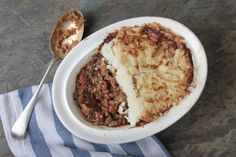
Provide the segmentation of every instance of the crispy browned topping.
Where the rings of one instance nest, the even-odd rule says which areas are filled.
[[[145,45],[141,44],[145,41],[146,41],[150,44],[155,46],[156,51],[154,52],[153,57],[155,56],[159,49],[164,43],[168,43],[168,47],[166,49],[167,52],[170,48],[175,50],[178,48],[185,49],[186,51],[190,51],[182,41],[184,39],[180,36],[176,35],[168,29],[164,27],[157,23],[148,23],[150,24],[145,24],[140,28],[139,26],[135,26],[131,27],[125,26],[120,29],[118,34],[117,33],[117,31],[113,33],[110,34],[112,34],[112,38],[108,36],[109,40],[115,38],[114,35],[118,35],[118,39],[125,44],[130,46],[129,53],[134,56],[137,57],[142,51],[145,47]]]
[[[140,26],[128,26],[122,27],[116,31],[116,37],[112,36],[113,45],[113,51],[115,50],[121,57],[121,61],[127,68],[132,77],[133,83],[138,96],[143,98],[145,105],[144,111],[141,120],[147,122],[153,121],[159,116],[168,110],[172,106],[179,103],[180,100],[189,93],[189,87],[193,80],[193,65],[190,50],[186,45],[182,37],[173,33],[173,32],[157,23],[150,23]]]
[[[108,43],[109,42],[117,36],[117,31],[114,32],[110,33],[109,33],[107,37],[104,39],[104,43]]]

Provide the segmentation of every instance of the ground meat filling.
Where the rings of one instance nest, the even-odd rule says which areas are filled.
[[[100,53],[96,53],[88,63],[82,68],[77,76],[76,81],[76,88],[73,96],[76,103],[77,104],[86,120],[96,125],[103,125],[111,127],[116,127],[124,125],[129,124],[125,116],[127,116],[127,112],[119,113],[121,106],[123,111],[128,110],[128,106],[126,100],[126,95],[122,91],[117,82],[115,78],[115,71],[113,71],[105,60]]]

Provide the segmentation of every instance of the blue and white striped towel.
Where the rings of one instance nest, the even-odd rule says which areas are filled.
[[[24,140],[18,140],[11,136],[10,129],[13,124],[22,111],[25,106],[32,96],[32,93],[36,90],[36,86],[26,88],[14,91],[4,94],[0,96],[0,115],[2,122],[6,138],[9,146],[14,155],[18,157],[118,157],[133,156],[140,157],[144,156],[155,157],[167,157],[171,156],[168,152],[160,142],[155,136],[150,137],[134,142],[123,144],[110,144],[108,145],[91,143],[81,139],[75,136],[68,131],[61,123],[56,115],[54,110],[52,106],[51,95],[51,85],[45,84],[42,88],[38,98],[37,104],[33,113],[30,120],[28,129],[26,137]]]

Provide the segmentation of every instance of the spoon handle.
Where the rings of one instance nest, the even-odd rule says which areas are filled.
[[[23,111],[14,124],[11,129],[11,132],[12,136],[19,138],[23,138],[25,135],[26,130],[28,125],[29,120],[36,103],[37,97],[44,82],[47,75],[48,75],[54,64],[57,60],[55,57],[53,57],[49,64],[47,69],[37,89],[32,97]]]

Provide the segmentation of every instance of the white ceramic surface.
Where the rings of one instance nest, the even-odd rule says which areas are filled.
[[[61,63],[54,77],[52,90],[53,104],[57,115],[65,127],[75,135],[85,140],[97,143],[122,143],[134,141],[152,135],[161,131],[173,124],[188,112],[196,102],[202,92],[205,85],[207,74],[207,61],[204,49],[198,38],[185,26],[176,21],[170,19],[159,17],[139,17],[121,21],[108,26],[94,33],[86,38],[79,44],[75,47],[72,50]],[[85,121],[76,108],[72,96],[74,88],[75,78],[81,67],[85,65],[95,50],[103,40],[107,34],[122,26],[133,25],[140,25],[149,22],[158,22],[162,25],[169,28],[174,32],[184,37],[187,45],[191,50],[192,57],[194,64],[194,68],[195,82],[196,86],[189,95],[184,98],[178,105],[171,108],[165,115],[153,122],[145,125],[144,127],[129,128],[128,126],[124,127],[113,128],[94,126]]]

